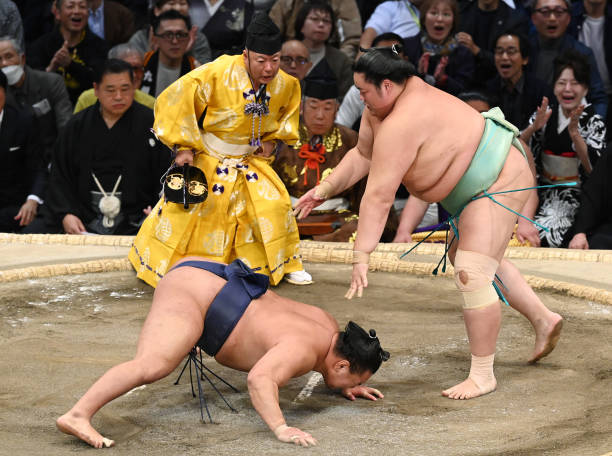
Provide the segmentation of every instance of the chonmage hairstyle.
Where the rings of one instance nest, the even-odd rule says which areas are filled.
[[[415,67],[409,62],[401,58],[399,52],[403,49],[396,45],[389,47],[382,47],[366,49],[360,48],[363,53],[353,66],[353,71],[364,74],[366,81],[379,87],[384,79],[388,79],[398,84],[403,82],[410,77],[416,74]]]
[[[368,371],[375,373],[378,369],[383,361],[387,361],[390,357],[389,352],[383,350],[381,346],[375,330],[370,329],[369,333],[352,321],[349,321],[345,328],[345,330],[339,333],[336,344],[334,348],[336,354],[347,359],[350,364],[349,371],[353,373],[361,373]]]

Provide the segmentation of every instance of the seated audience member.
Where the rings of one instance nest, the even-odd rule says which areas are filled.
[[[107,53],[108,47],[106,43],[89,30],[87,24],[88,12],[86,0],[56,0],[55,18],[58,24],[52,31],[36,40],[28,51],[28,61],[33,68],[58,73],[62,75],[73,105],[82,91],[92,87],[94,76],[102,65]]]
[[[295,23],[295,32],[296,38],[302,41],[309,51],[313,67],[311,73],[323,59],[325,60],[333,72],[337,80],[340,99],[343,97],[353,83],[352,61],[345,54],[327,43],[335,28],[336,19],[331,6],[323,0],[313,0],[304,4],[297,15]]]
[[[71,116],[72,106],[62,77],[57,74],[36,70],[26,64],[26,57],[23,50],[13,38],[7,37],[0,37],[0,67],[8,79],[8,97],[18,108],[31,110],[36,118],[37,132],[42,148],[42,156],[46,164],[50,161],[51,153],[59,131],[67,123]]]
[[[98,102],[73,116],[61,133],[55,148],[50,173],[46,204],[50,210],[47,216],[49,232],[64,232],[70,234],[89,232],[101,234],[135,234],[143,220],[157,200],[161,189],[160,179],[170,164],[170,151],[156,141],[150,130],[153,123],[153,111],[138,103],[133,103],[133,75],[131,66],[124,61],[112,59],[107,61],[94,86]]]
[[[538,185],[548,185],[562,183],[574,183],[578,185],[539,189],[539,206],[535,219],[540,224],[548,228],[550,232],[540,229],[541,246],[558,247],[565,247],[580,203],[581,185],[590,174],[594,165],[605,150],[606,127],[604,121],[591,104],[586,103],[585,97],[589,89],[590,73],[588,60],[581,53],[571,50],[567,50],[555,60],[554,86],[553,88],[556,99],[551,104],[552,109],[548,108],[549,99],[544,98],[541,105],[530,119],[530,124],[521,134],[522,139],[530,144],[534,154],[539,178]]]
[[[128,43],[124,43],[116,46],[111,49],[108,54],[108,59],[117,59],[122,60],[131,65],[134,76],[134,81],[133,85],[135,90],[133,100],[151,109],[154,108],[155,101],[154,97],[140,90],[144,74],[144,63],[143,56],[136,47]],[[83,92],[77,101],[74,111],[76,113],[96,103],[97,99],[93,88]]]
[[[362,21],[355,0],[329,0],[328,2],[337,21],[330,37],[328,44],[340,49],[343,52],[352,60],[357,55],[359,44],[360,36],[362,32]],[[297,35],[295,25],[297,18],[299,12],[308,0],[277,0],[269,12],[270,17],[280,29],[281,33],[285,40],[292,39],[300,39]]]
[[[24,30],[21,16],[19,10],[13,1],[9,0],[0,0],[0,36],[9,36],[15,39],[20,47],[23,49],[25,45],[24,36]]]
[[[255,9],[254,0],[199,0],[203,8],[193,9],[194,2],[191,3],[190,12],[193,23],[207,37],[212,53],[212,60],[222,55],[236,55],[242,53],[246,36],[246,28],[251,22]]]
[[[2,162],[0,173],[0,232],[18,232],[33,222],[43,198],[46,184],[46,171],[43,165],[40,147],[36,135],[31,132],[35,130],[34,118],[28,110],[20,110],[6,103],[7,77],[0,71],[0,158]]]
[[[353,83],[345,95],[336,116],[336,123],[340,124],[358,131],[361,118],[365,106],[360,96],[359,91]],[[398,35],[394,33],[383,33],[375,38],[372,42],[372,47],[390,47],[395,44],[398,45],[397,50],[402,57],[406,59],[403,49],[403,39]]]
[[[464,90],[471,80],[474,70],[474,59],[470,51],[464,46],[458,42],[455,36],[459,19],[457,0],[425,0],[421,5],[420,9],[423,27],[418,35],[404,39],[405,47],[404,51],[409,61],[415,65],[419,74],[430,84],[446,92],[455,95]]]
[[[612,158],[606,151],[594,167],[591,175],[584,185],[582,190],[580,207],[573,226],[575,234],[569,243],[569,248],[578,249],[612,249]]]
[[[174,10],[168,10],[155,18],[152,25],[154,33],[154,40],[158,50],[148,52],[144,57],[144,74],[141,86],[142,92],[156,97],[167,87],[183,75],[197,67],[194,58],[186,54],[189,37],[190,22],[189,18]]]
[[[572,18],[567,32],[576,39],[592,49],[605,91],[608,96],[609,106],[612,101],[612,4],[606,0],[584,0],[572,2],[571,10]],[[607,127],[609,131],[612,126],[612,115],[607,115]]]
[[[304,80],[304,84],[298,140],[294,146],[283,144],[274,160],[273,167],[285,185],[293,203],[308,191],[315,186],[334,169],[347,152],[357,144],[357,133],[345,127],[334,123],[334,118],[338,108],[338,89],[332,72],[326,66],[319,66]],[[314,240],[329,240],[329,234],[333,232],[334,240],[344,242],[348,240],[356,229],[356,207],[350,207],[355,212],[349,212],[349,201],[351,190],[327,201],[317,208],[311,215],[297,224],[301,235],[313,235]],[[311,231],[311,225],[307,222],[319,222],[323,227],[319,230]],[[342,229],[342,225],[352,221],[351,227]]]
[[[374,46],[374,39],[378,36],[389,33],[394,33],[402,38],[406,38],[414,36],[418,34],[421,27],[419,7],[423,0],[416,0],[412,1],[406,0],[402,1],[390,0],[379,4],[373,12],[367,21],[360,39],[360,47],[366,49]]]
[[[151,51],[157,50],[157,45],[151,25],[157,16],[168,10],[175,10],[187,17],[189,16],[189,0],[154,0],[150,11],[148,24],[136,32],[130,38],[129,43],[135,46],[141,51],[143,55]],[[202,32],[198,31],[195,25],[190,28],[190,35],[187,44],[188,55],[192,56],[199,65],[207,63],[212,60],[212,54],[210,45],[208,39]]]
[[[288,74],[302,82],[308,72],[312,68],[312,63],[310,60],[310,53],[302,41],[296,40],[289,40],[284,42],[281,48],[281,61],[280,68]]]
[[[531,16],[536,32],[530,36],[531,48],[528,70],[533,71],[538,78],[553,86],[554,59],[568,49],[572,49],[584,55],[588,60],[591,70],[590,86],[588,100],[592,103],[595,110],[602,118],[606,117],[608,101],[592,50],[567,33],[567,29],[570,22],[570,16],[569,12],[570,0],[535,0]]]
[[[468,0],[460,2],[459,17],[461,18],[457,40],[471,51],[475,60],[475,70],[473,80],[474,86],[479,86],[495,75],[494,52],[497,37],[505,30],[512,30],[525,36],[528,32],[528,17],[521,11],[512,8],[500,0]]]
[[[114,46],[121,43],[125,43],[131,37],[135,30],[133,13],[125,6],[118,2],[110,0],[87,0],[89,8],[88,24],[91,31],[107,42],[109,46]]]
[[[501,34],[496,41],[494,52],[495,66],[497,70],[497,75],[486,83],[485,87],[488,92],[496,97],[506,119],[521,130],[527,126],[530,117],[537,108],[543,97],[553,99],[552,88],[533,74],[524,71],[529,59],[529,45],[526,37],[510,30]]]

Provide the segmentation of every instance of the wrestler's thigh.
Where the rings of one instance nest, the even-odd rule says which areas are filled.
[[[518,217],[514,212],[521,213],[530,193],[524,191],[494,195],[495,200],[507,207],[501,206],[487,197],[480,198],[468,204],[461,214],[458,226],[459,233],[458,248],[477,252],[501,260],[513,232]],[[520,152],[513,148],[505,165],[497,181],[489,188],[489,193],[505,191],[528,187],[533,185],[533,176],[526,161]]]
[[[146,358],[174,367],[179,363],[200,338],[203,328],[203,319],[200,307],[188,294],[175,290],[175,292],[166,296],[162,299],[156,296],[141,331],[138,343],[136,358]]]

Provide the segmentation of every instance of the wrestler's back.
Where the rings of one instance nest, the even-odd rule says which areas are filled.
[[[220,364],[239,370],[248,371],[274,346],[283,343],[287,344],[288,348],[295,349],[312,354],[326,354],[332,337],[338,330],[337,323],[330,314],[320,308],[291,300],[280,296],[269,289],[264,295],[257,299],[253,300],[215,358]],[[299,376],[306,373],[313,369],[314,365],[304,365],[304,371]]]
[[[397,144],[408,144],[405,154],[416,153],[414,160],[406,172],[402,181],[410,193],[426,201],[437,202],[445,198],[455,186],[467,169],[480,141],[484,128],[484,118],[476,111],[461,100],[427,84],[417,77],[412,77],[408,81],[405,89],[398,99],[392,112],[383,122],[391,121],[398,134]],[[373,126],[375,141],[377,126]]]

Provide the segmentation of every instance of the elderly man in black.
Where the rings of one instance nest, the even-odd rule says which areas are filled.
[[[51,231],[63,231],[69,234],[92,232],[100,234],[135,234],[143,220],[159,197],[160,179],[170,163],[170,152],[156,141],[150,130],[153,123],[153,112],[148,108],[133,101],[134,90],[132,67],[122,60],[109,59],[94,86],[98,102],[75,115],[68,123],[58,139],[52,161],[47,203],[50,210],[48,217]]]

